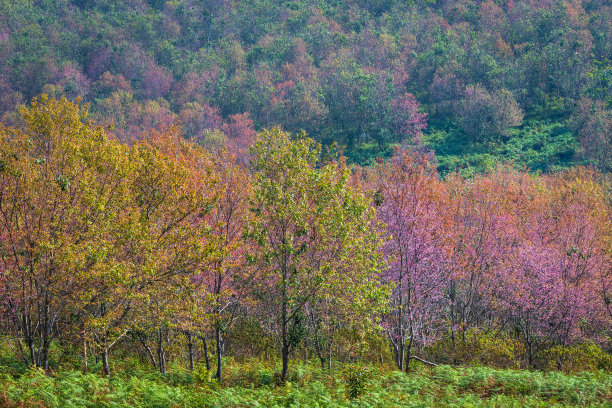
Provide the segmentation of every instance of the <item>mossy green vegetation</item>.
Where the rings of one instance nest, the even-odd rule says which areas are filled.
[[[176,368],[163,375],[156,372],[137,370],[126,370],[110,378],[78,371],[64,371],[47,375],[40,369],[30,369],[19,375],[2,374],[1,380],[0,405],[8,407],[144,407],[233,407],[506,407],[568,407],[579,406],[612,407],[612,376],[602,370],[571,375],[555,372],[537,372],[495,369],[484,367],[455,368],[448,366],[418,367],[408,374],[365,365],[349,365],[337,368],[331,375],[309,364],[296,365],[286,385],[278,385],[277,367],[257,361],[242,364],[230,363],[225,374],[224,388],[219,388],[206,370],[199,367],[192,373]]]
[[[522,169],[533,171],[548,172],[571,166],[589,164],[578,159],[581,146],[564,121],[534,120],[527,120],[522,126],[510,130],[507,137],[488,140],[476,143],[470,143],[461,132],[453,129],[446,130],[442,129],[432,130],[425,136],[424,141],[427,147],[436,153],[440,174],[446,174],[456,172],[469,176],[487,171],[502,163],[510,163]]]

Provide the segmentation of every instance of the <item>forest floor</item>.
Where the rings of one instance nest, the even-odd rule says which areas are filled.
[[[88,407],[140,407],[144,408],[181,407],[383,407],[572,407],[578,406],[612,407],[612,374],[600,371],[570,375],[557,372],[542,372],[498,369],[483,367],[455,368],[444,366],[429,368],[419,368],[410,374],[363,365],[350,365],[337,370],[330,375],[308,364],[296,363],[285,386],[278,385],[277,368],[258,361],[239,364],[230,362],[224,375],[222,387],[218,387],[211,374],[201,367],[192,372],[177,367],[164,374],[134,366],[120,371],[108,379],[97,374],[72,371],[45,373],[34,368],[17,374],[10,366],[0,366],[0,407]]]

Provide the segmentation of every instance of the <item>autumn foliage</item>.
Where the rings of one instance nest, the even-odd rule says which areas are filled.
[[[234,144],[209,150],[184,138],[181,129],[171,124],[143,133],[129,145],[88,119],[87,106],[42,95],[21,109],[19,125],[0,127],[0,334],[24,364],[54,370],[68,354],[86,370],[92,359],[99,360],[104,374],[111,374],[113,352],[138,356],[164,373],[171,362],[185,362],[192,370],[199,360],[221,380],[224,357],[282,357],[281,383],[288,379],[291,358],[315,358],[327,370],[336,361],[371,360],[409,370],[412,362],[460,364],[477,357],[499,365],[550,368],[552,355],[559,369],[567,362],[562,350],[610,350],[612,329],[612,231],[609,187],[594,169],[576,168],[546,175],[527,173],[503,166],[469,179],[455,174],[441,178],[430,155],[419,150],[397,149],[392,158],[367,169],[348,168],[344,157],[322,152],[320,144],[302,134],[293,137],[277,128],[251,134],[248,115],[237,115],[224,125],[212,108],[193,105],[184,117],[203,116],[214,126],[223,126]],[[424,125],[411,96],[405,95],[393,105],[395,111],[414,112],[411,120],[397,123],[408,134],[418,134]],[[198,131],[207,138],[207,127]],[[481,350],[472,356],[465,350]]]

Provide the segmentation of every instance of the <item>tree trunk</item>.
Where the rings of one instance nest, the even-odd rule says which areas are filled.
[[[403,369],[405,350],[404,315],[404,307],[403,302],[404,298],[403,277],[404,277],[403,270],[403,258],[404,257],[400,256],[400,275],[398,281],[399,302],[398,309],[398,326],[399,324],[398,333],[398,345],[397,366],[400,371]]]
[[[224,347],[223,340],[221,332],[221,328],[217,326],[215,330],[216,350],[217,361],[216,376],[217,380],[219,384],[221,383],[222,373],[222,362]]]
[[[108,349],[106,346],[106,342],[104,342],[103,350],[101,355],[103,367],[102,372],[103,376],[110,376],[110,370],[108,360]]]
[[[207,371],[210,371],[211,368],[209,355],[208,351],[207,342],[204,336],[199,337],[201,338],[203,344],[203,348],[205,361]]]
[[[193,336],[192,332],[188,332],[186,333],[188,340],[188,345],[189,363],[189,367],[192,372],[194,369],[194,349]]]
[[[410,320],[410,328],[411,326],[410,333],[410,340],[406,348],[406,354],[407,356],[405,366],[405,372],[409,374],[410,368],[410,362],[412,353],[412,349],[413,341],[414,337],[412,329],[412,320]]]
[[[85,335],[83,337],[83,373],[87,373],[88,369],[88,362],[87,347],[87,343]]]
[[[282,360],[281,383],[285,384],[288,370],[290,346],[288,340],[288,312],[287,307],[288,307],[287,284],[287,271],[286,264],[283,264],[282,269],[282,292],[281,296],[282,302],[281,311],[282,351],[281,349]]]
[[[455,345],[456,341],[455,336],[455,324],[456,326],[455,319],[455,285],[454,280],[451,279],[451,291],[450,289],[451,294],[450,298],[451,302],[450,314],[451,320],[451,341],[453,350],[455,349]]]
[[[418,361],[429,366],[435,367],[439,365],[438,364],[430,361],[425,360],[417,356],[413,355],[409,355],[407,359],[408,359],[408,365],[411,359],[412,361],[413,359]]]
[[[286,341],[282,342],[284,343],[282,349],[282,362],[281,383],[285,383],[287,375],[288,370],[289,358],[289,345]]]
[[[49,368],[49,345],[46,339],[45,340],[42,345],[41,354],[41,365],[42,367],[46,372]]]
[[[329,339],[327,345],[327,368],[329,373],[331,374],[332,365],[332,361],[333,347],[335,335],[335,330],[330,333]]]
[[[532,339],[529,327],[529,323],[525,323],[525,340],[527,345],[528,357],[528,364],[530,369],[533,369],[533,339]]]
[[[27,336],[25,339],[29,351],[30,359],[30,364],[33,365],[37,365],[37,362],[35,356],[35,349],[34,344],[32,339],[29,335],[25,335]]]
[[[163,374],[165,374],[166,370],[165,357],[165,351],[163,347],[163,329],[160,327],[158,331],[159,335],[158,340],[158,361],[159,371]]]
[[[147,343],[146,344],[146,340],[141,338],[140,341],[144,348],[153,365],[154,368],[157,369],[157,362],[153,353],[151,349]]]
[[[533,369],[533,344],[531,340],[527,340],[528,350],[528,364],[530,369]]]
[[[41,358],[41,364],[44,370],[48,370],[49,366],[49,358],[50,336],[52,327],[51,325],[49,309],[49,298],[47,293],[45,296],[43,325],[42,329],[43,333],[43,339],[40,352]]]

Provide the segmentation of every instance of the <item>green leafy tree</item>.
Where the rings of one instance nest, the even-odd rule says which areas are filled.
[[[104,236],[113,228],[127,192],[124,177],[129,168],[127,148],[107,138],[102,129],[87,121],[87,109],[65,99],[57,100],[43,95],[32,100],[31,106],[22,108],[23,130],[0,127],[0,261],[3,266],[2,277],[3,293],[16,337],[17,348],[26,364],[49,368],[51,342],[75,328],[66,318],[70,311],[79,316],[80,305],[87,301],[84,294],[93,287],[103,271],[113,273],[114,269],[107,268],[109,259]]]
[[[286,380],[290,355],[303,338],[306,331],[306,309],[316,307],[322,299],[335,299],[335,304],[341,308],[353,308],[354,318],[369,321],[379,308],[375,307],[358,307],[370,302],[374,305],[385,303],[386,289],[378,284],[381,262],[378,250],[380,234],[373,211],[364,195],[349,185],[349,172],[342,161],[321,165],[319,160],[321,153],[321,146],[311,139],[302,136],[292,140],[288,134],[278,129],[262,131],[252,150],[253,186],[254,192],[253,205],[254,219],[250,224],[248,236],[255,244],[254,261],[261,269],[257,289],[266,321],[278,335],[282,359],[281,382]]]

